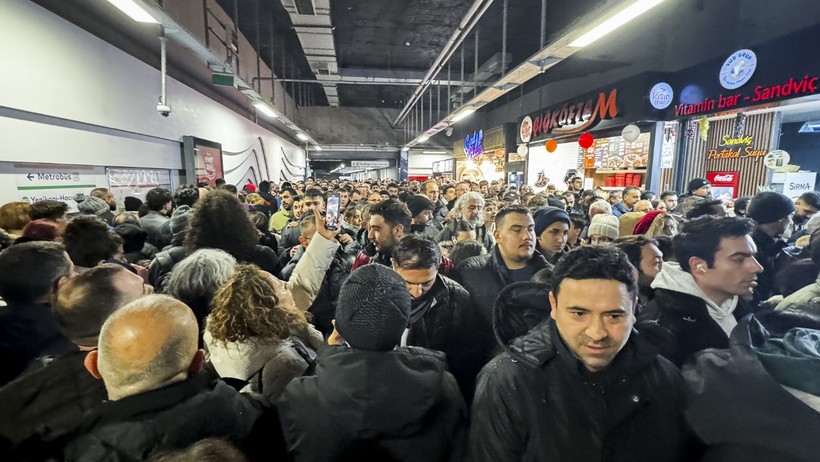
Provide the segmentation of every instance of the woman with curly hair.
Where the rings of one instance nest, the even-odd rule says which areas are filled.
[[[307,314],[297,308],[286,283],[252,265],[240,264],[235,267],[235,272],[215,294],[212,304],[212,310],[207,319],[204,340],[209,353],[211,362],[221,377],[240,379],[249,383],[246,389],[261,394],[271,400],[277,397],[292,379],[312,372],[316,351],[323,342],[322,335],[308,323]]]
[[[191,253],[202,248],[213,248],[225,251],[241,262],[254,264],[274,275],[281,270],[280,260],[272,249],[259,245],[259,236],[246,211],[235,195],[223,190],[214,190],[198,200],[192,210],[189,229],[186,238],[185,243]]]

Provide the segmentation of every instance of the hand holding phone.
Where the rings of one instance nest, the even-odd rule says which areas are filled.
[[[340,217],[340,196],[335,194],[328,197],[327,201],[326,214],[326,222],[325,227],[329,230],[337,230],[339,225]]]

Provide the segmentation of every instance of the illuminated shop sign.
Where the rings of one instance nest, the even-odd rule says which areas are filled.
[[[818,89],[818,76],[806,75],[801,79],[791,78],[787,81],[780,84],[769,86],[757,86],[747,93],[742,92],[726,95],[720,94],[717,99],[707,97],[701,102],[694,104],[683,104],[675,105],[675,116],[678,117],[712,112],[716,109],[731,109],[741,104],[756,103],[761,103],[776,99],[814,94]]]
[[[480,156],[483,152],[483,143],[484,137],[483,130],[478,130],[466,136],[464,142],[464,151],[466,156],[470,159],[474,159]]]
[[[753,143],[753,136],[734,137],[730,135],[724,135],[718,144],[717,148],[708,150],[708,159],[751,158],[759,158],[766,155],[768,149],[752,147]]]
[[[578,133],[594,127],[604,120],[613,119],[619,115],[619,109],[617,103],[618,89],[613,89],[607,94],[603,92],[586,100],[568,102],[557,108],[545,111],[525,117],[520,123],[519,132],[522,142],[539,139],[551,134],[560,135]]]

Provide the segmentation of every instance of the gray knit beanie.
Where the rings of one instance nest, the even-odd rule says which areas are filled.
[[[87,196],[83,201],[78,203],[78,210],[84,214],[100,216],[105,213],[111,211],[108,203],[101,199],[93,196]]]
[[[404,331],[408,327],[411,304],[411,298],[404,281],[397,273],[383,265],[372,263],[353,271],[342,287],[338,299],[335,318],[335,328],[352,348],[373,351],[389,351],[398,345]]]

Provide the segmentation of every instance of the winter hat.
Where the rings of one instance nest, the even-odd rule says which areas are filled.
[[[123,240],[123,252],[127,254],[142,250],[147,239],[147,232],[140,226],[130,223],[124,223],[113,228],[114,230]]]
[[[687,188],[687,192],[691,194],[692,192],[705,186],[710,185],[709,181],[703,178],[696,178],[691,180],[688,184]]]
[[[105,213],[111,211],[108,203],[101,199],[93,196],[87,196],[83,201],[78,204],[78,210],[84,214],[100,216]]]
[[[131,196],[126,196],[124,199],[124,205],[125,211],[131,211],[138,212],[143,203],[139,198]]]
[[[534,213],[533,218],[535,225],[535,234],[537,238],[540,234],[555,222],[563,222],[569,225],[570,221],[569,216],[565,211],[557,207],[546,206],[540,208]]]
[[[619,237],[619,219],[613,215],[603,214],[594,215],[588,230],[588,236],[598,235],[610,238],[614,240]]]
[[[793,201],[783,194],[771,191],[765,191],[759,193],[753,197],[747,209],[747,215],[759,224],[767,224],[776,222],[788,216],[794,212],[795,209]]]
[[[343,284],[339,294],[335,316],[335,328],[351,347],[364,350],[377,351],[389,351],[398,345],[404,332],[408,325],[411,305],[411,298],[404,280],[395,272],[382,264],[373,263],[356,269]]]
[[[416,195],[412,195],[406,198],[406,204],[411,213],[411,217],[416,217],[424,211],[427,210],[433,211],[434,207],[431,201],[424,196]]]
[[[511,201],[518,201],[520,198],[519,194],[511,191],[507,193],[503,196],[502,200]]]
[[[189,221],[189,216],[191,212],[191,207],[187,205],[183,205],[176,208],[172,214],[170,221],[170,230],[174,235],[180,232],[183,232],[187,230]]]
[[[637,222],[632,231],[632,235],[643,235],[647,233],[651,226],[653,222],[657,216],[665,213],[665,211],[660,210],[656,210],[647,213]]]

